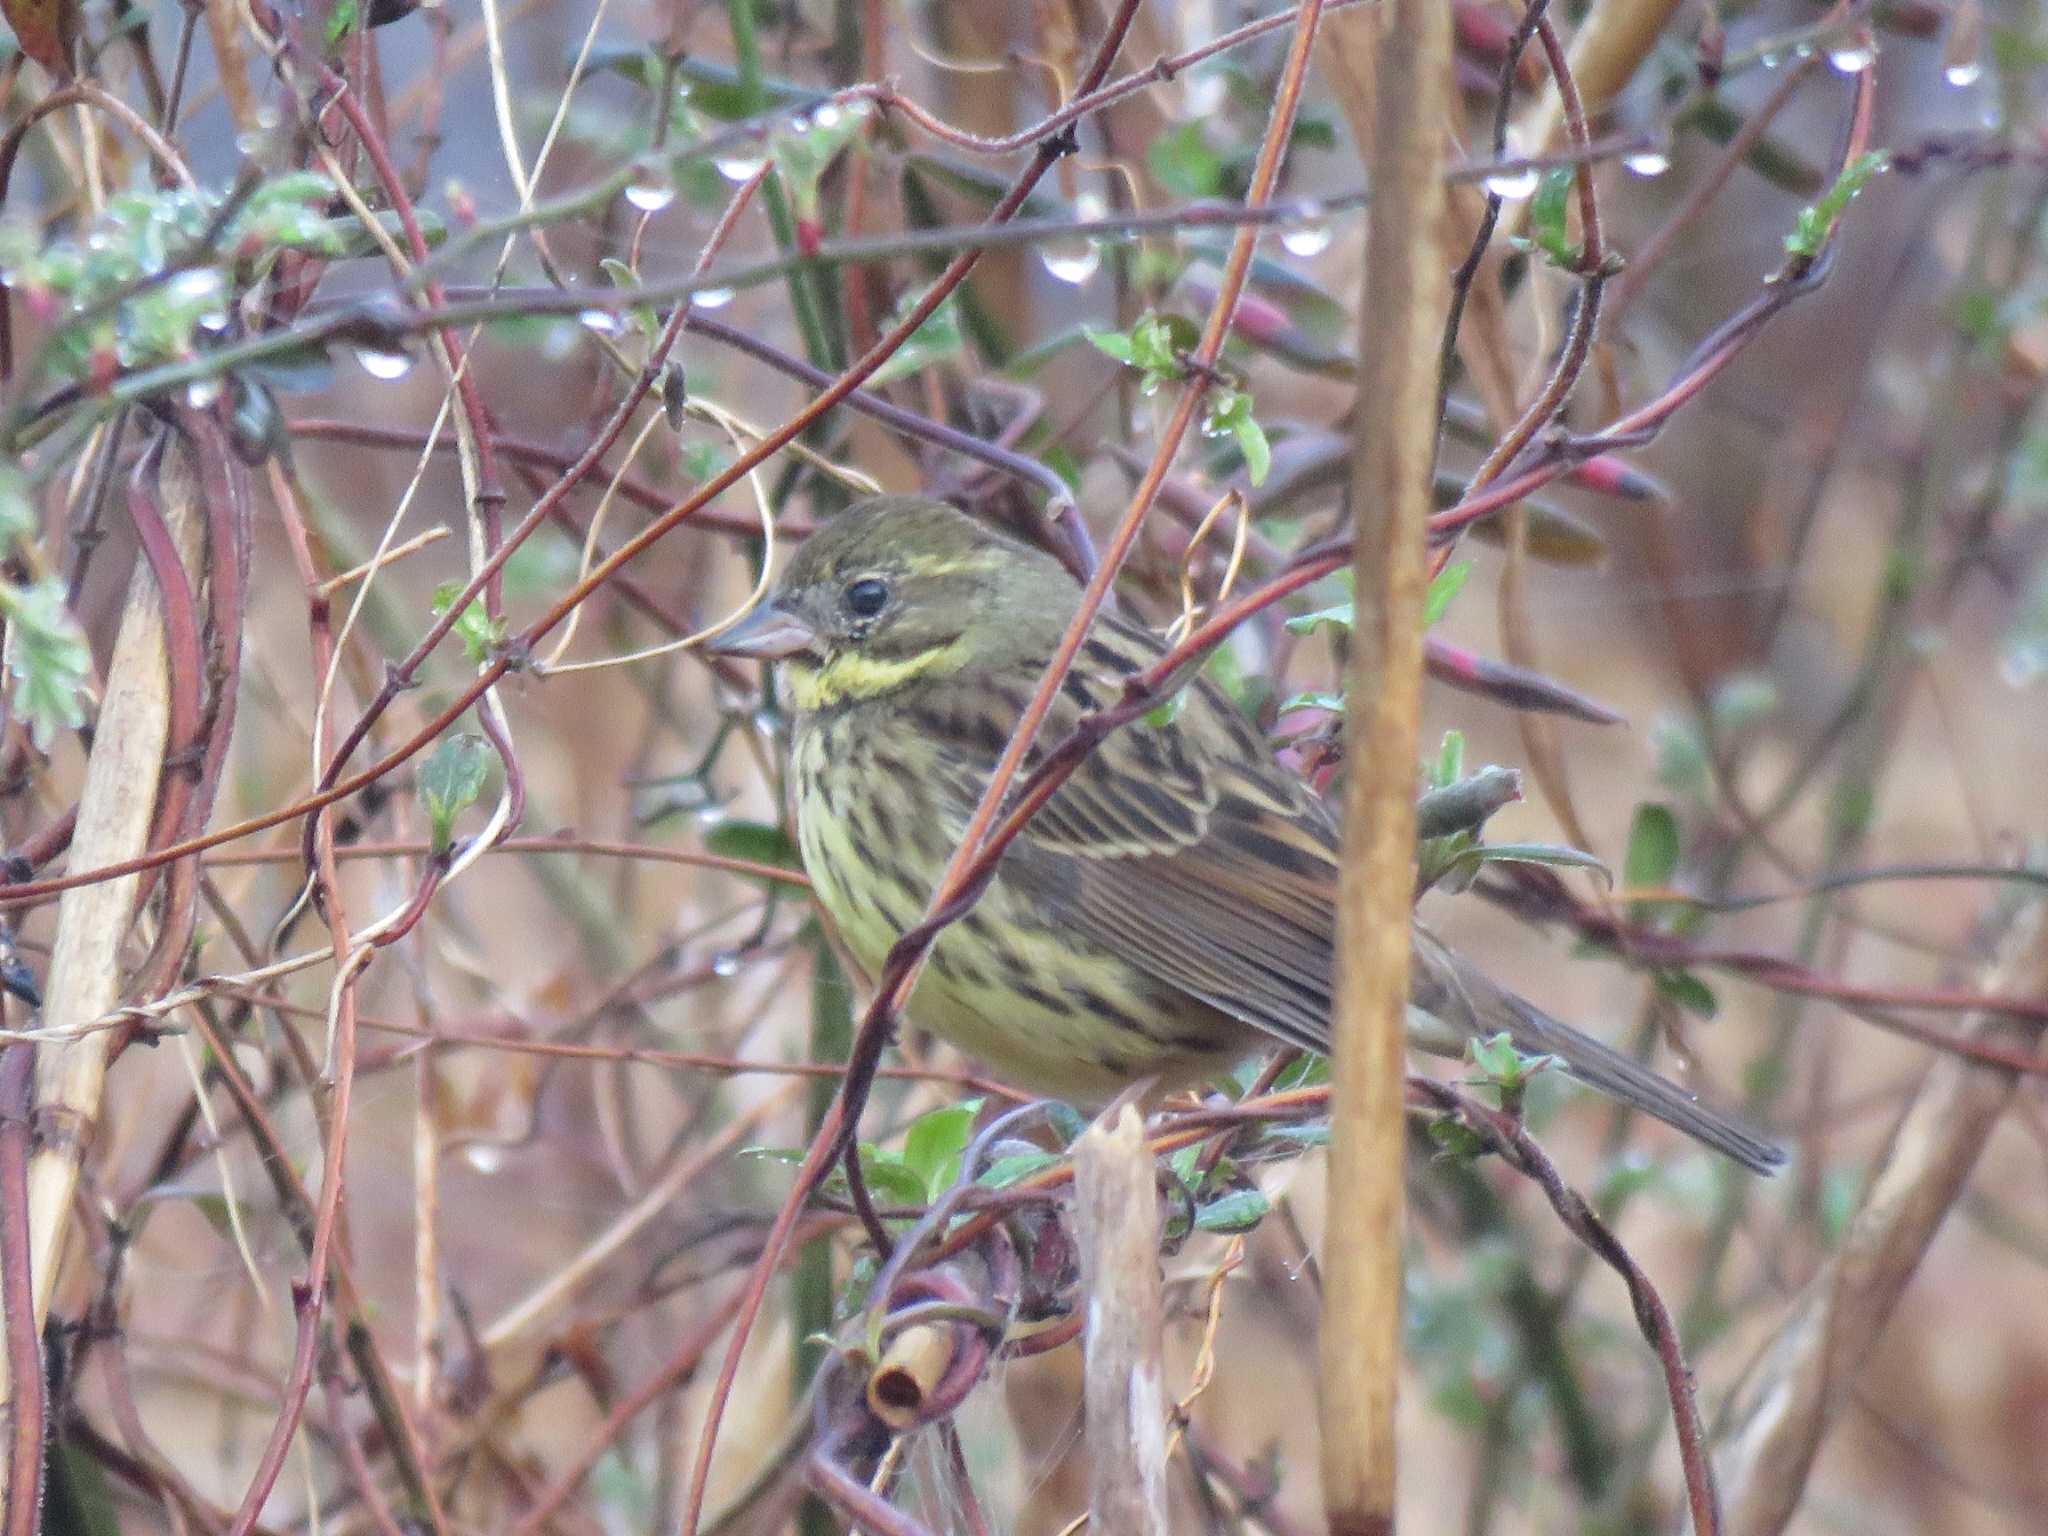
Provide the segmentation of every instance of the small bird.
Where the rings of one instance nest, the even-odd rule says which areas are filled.
[[[1336,939],[1339,829],[1324,802],[1281,763],[1224,693],[1197,676],[1170,719],[1146,717],[1110,734],[1010,845],[980,902],[939,936],[907,1005],[910,1020],[979,1059],[1001,1080],[1028,1092],[1098,1105],[1148,1077],[1166,1088],[1206,1083],[1265,1044],[1328,1053]],[[814,891],[855,962],[873,977],[896,939],[918,921],[1079,602],[1080,587],[1055,560],[936,500],[885,495],[836,515],[799,550],[767,598],[714,644],[725,655],[782,659],[795,721],[790,764],[799,846]],[[1446,1055],[1505,1030],[1520,1051],[1555,1056],[1572,1076],[1762,1173],[1783,1162],[1780,1150],[1630,1058],[1555,1020],[1493,983],[1417,925],[1409,1022],[1411,1044]],[[1165,654],[1158,637],[1105,613],[1094,621],[1026,765],[1064,738],[1082,715],[1120,700],[1124,680]]]

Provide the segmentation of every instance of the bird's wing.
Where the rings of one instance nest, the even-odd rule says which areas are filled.
[[[1011,891],[1028,895],[1053,922],[1110,945],[1136,969],[1287,1044],[1327,1054],[1336,941],[1337,831],[1329,811],[1307,786],[1283,768],[1226,696],[1198,677],[1170,721],[1135,721],[1106,738],[1044,806],[1005,854],[998,876]],[[1436,1022],[1424,1046],[1506,1031],[1522,1051],[1559,1056],[1570,1073],[1610,1096],[1637,1106],[1758,1171],[1770,1172],[1784,1157],[1772,1144],[1626,1056],[1551,1017],[1485,977],[1418,928],[1414,952],[1412,1002]],[[1149,635],[1101,620],[1041,733],[1040,754],[1065,738],[1083,713],[1118,701],[1124,677],[1156,660],[1160,647]],[[939,731],[955,750],[940,754],[965,781],[954,794],[983,782],[1002,738],[983,729],[995,743],[970,744],[959,729]],[[987,717],[987,700],[962,700],[957,718]]]
[[[1336,828],[1310,788],[1275,762],[1265,742],[1220,689],[1197,677],[1165,721],[1135,721],[1108,736],[1039,812],[1005,856],[1001,878],[1092,933],[1107,935],[1128,962],[1162,982],[1295,1046],[1327,1052],[1335,933]],[[1055,746],[1083,713],[1118,701],[1124,677],[1157,659],[1159,643],[1144,632],[1100,620],[1041,735],[1042,748]]]

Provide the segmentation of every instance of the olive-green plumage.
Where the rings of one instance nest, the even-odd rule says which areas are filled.
[[[1015,1087],[1086,1103],[1104,1101],[1138,1079],[1197,1083],[1271,1041],[1326,1051],[1334,966],[1338,830],[1320,798],[1274,759],[1256,730],[1222,694],[1198,678],[1169,722],[1137,721],[1113,733],[1053,796],[1009,849],[980,903],[939,937],[908,1005],[913,1022],[958,1045]],[[854,959],[872,975],[897,937],[918,920],[1079,600],[1079,586],[1050,558],[929,499],[884,496],[838,515],[800,549],[765,603],[721,642],[730,654],[784,656],[796,722],[791,767],[801,852],[816,893]],[[1426,1049],[1456,1053],[1468,1038],[1507,1030],[1522,1050],[1555,1054],[1578,1079],[1650,1113],[1756,1170],[1776,1167],[1778,1150],[1630,1059],[1548,1017],[1489,981],[1417,928],[1410,1037]],[[1163,654],[1155,636],[1106,615],[1096,620],[1040,734],[1041,749],[1062,740],[1082,714],[1119,699],[1124,678]]]

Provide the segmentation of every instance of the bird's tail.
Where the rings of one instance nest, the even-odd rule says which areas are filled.
[[[1462,1053],[1465,1040],[1507,1032],[1520,1052],[1555,1056],[1573,1077],[1613,1099],[1643,1111],[1757,1173],[1775,1173],[1784,1162],[1784,1152],[1737,1121],[1700,1104],[1693,1095],[1629,1057],[1551,1017],[1495,983],[1419,927],[1415,931],[1411,993],[1412,1007],[1427,1017],[1413,1021],[1418,1044],[1447,1053]]]

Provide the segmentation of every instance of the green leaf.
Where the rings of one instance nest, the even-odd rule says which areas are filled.
[[[0,553],[19,539],[34,537],[38,530],[38,520],[28,481],[16,463],[0,461]]]
[[[1468,1051],[1475,1066],[1492,1083],[1505,1088],[1519,1086],[1526,1076],[1524,1058],[1515,1048],[1512,1036],[1505,1031],[1489,1037],[1468,1041]]]
[[[1523,1053],[1516,1048],[1510,1034],[1503,1032],[1485,1039],[1475,1039],[1468,1042],[1468,1053],[1481,1075],[1484,1084],[1496,1093],[1502,1108],[1511,1113],[1519,1113],[1527,1086],[1535,1074],[1554,1062],[1555,1058],[1546,1055]]]
[[[112,1489],[100,1463],[68,1437],[59,1437],[51,1450],[49,1482],[41,1529],[51,1532],[66,1532],[73,1536],[120,1536],[123,1528]]]
[[[1570,197],[1577,173],[1571,167],[1556,167],[1544,172],[1530,204],[1530,243],[1543,252],[1554,264],[1567,270],[1577,270],[1581,258],[1580,248],[1568,238]]]
[[[1252,396],[1248,390],[1234,388],[1221,391],[1213,397],[1203,430],[1208,436],[1232,435],[1244,460],[1248,477],[1255,486],[1263,483],[1271,467],[1271,448],[1263,430],[1254,418]]]
[[[888,359],[868,377],[871,386],[907,376],[961,354],[965,344],[958,305],[948,297]],[[899,319],[907,316],[924,295],[921,290],[907,294],[897,309]]]
[[[829,112],[791,118],[788,125],[804,124],[803,131],[779,131],[771,140],[771,153],[801,217],[816,220],[819,208],[819,184],[833,161],[859,133],[869,110],[866,102],[857,102],[845,107],[834,105]]]
[[[1461,854],[1454,863],[1461,866],[1469,863],[1476,866],[1491,862],[1503,862],[1589,870],[1600,874],[1610,886],[1613,875],[1603,861],[1588,852],[1565,845],[1542,843],[1502,843],[1477,845]]]
[[[487,663],[504,640],[506,632],[503,621],[491,621],[480,597],[473,598],[452,626],[472,664],[481,666]],[[445,614],[459,596],[466,583],[450,581],[438,584],[431,601],[435,614]]]
[[[1147,164],[1156,180],[1168,191],[1181,198],[1194,199],[1216,196],[1224,191],[1225,161],[1208,145],[1203,124],[1194,119],[1156,137],[1147,152]]]
[[[977,1098],[927,1112],[911,1124],[906,1134],[902,1162],[923,1182],[926,1198],[935,1200],[958,1179],[961,1157],[972,1135],[974,1121],[983,1101]]]
[[[1689,1011],[1704,1019],[1712,1019],[1718,1013],[1718,1000],[1715,994],[1707,985],[1691,972],[1679,970],[1666,970],[1655,973],[1655,983],[1659,991]]]
[[[1691,721],[1675,716],[1665,716],[1652,727],[1652,740],[1656,757],[1656,776],[1660,785],[1673,792],[1697,799],[1708,787],[1710,762],[1704,744]]]
[[[1277,1142],[1304,1149],[1327,1146],[1331,1139],[1331,1127],[1325,1122],[1312,1122],[1302,1124],[1273,1126],[1268,1128],[1261,1139],[1266,1142]]]
[[[1819,201],[1802,210],[1796,220],[1794,232],[1784,238],[1785,249],[1794,257],[1810,260],[1819,256],[1848,205],[1873,178],[1888,168],[1890,161],[1886,151],[1872,151],[1863,155],[1845,169]]]
[[[479,799],[485,785],[492,753],[489,744],[480,734],[460,733],[443,739],[418,773],[418,793],[430,822],[432,846],[435,854],[445,853],[452,841],[454,823],[459,814]]]
[[[324,38],[326,52],[331,55],[356,29],[360,13],[356,0],[338,0],[326,19]]]
[[[726,857],[782,868],[801,869],[801,856],[784,828],[775,824],[736,819],[720,821],[707,832],[704,840],[707,851]]]
[[[599,264],[615,289],[630,291],[638,288],[640,284],[631,266],[618,257],[601,257]],[[631,311],[635,326],[642,336],[653,338],[661,328],[661,323],[653,307],[645,305],[635,305]]]
[[[1281,704],[1279,713],[1284,714],[1299,709],[1309,708],[1322,710],[1332,713],[1341,714],[1345,712],[1346,702],[1344,694],[1315,691],[1307,691],[1292,695]]]
[[[1866,1178],[1866,1170],[1852,1166],[1830,1168],[1821,1178],[1817,1213],[1824,1247],[1831,1249],[1837,1248],[1845,1236],[1859,1206]]]
[[[1146,725],[1155,728],[1163,728],[1174,723],[1185,708],[1188,695],[1188,689],[1183,685],[1146,712],[1142,718]]]
[[[1321,1054],[1304,1053],[1275,1079],[1272,1091],[1278,1093],[1320,1085],[1329,1081],[1330,1073],[1329,1057]]]
[[[2005,345],[2013,330],[2014,316],[2002,295],[1992,289],[1980,287],[1965,291],[1953,300],[1956,325],[1983,351]]]
[[[1462,1121],[1451,1115],[1443,1115],[1429,1122],[1428,1134],[1438,1147],[1442,1156],[1452,1160],[1463,1161],[1475,1159],[1485,1152],[1486,1144],[1480,1136]]]
[[[1044,1114],[1062,1145],[1069,1145],[1085,1132],[1088,1121],[1074,1107],[1062,1101],[1050,1100],[1045,1103]]]
[[[1442,618],[1469,578],[1472,570],[1472,562],[1464,561],[1447,565],[1432,581],[1425,599],[1424,618],[1426,626],[1433,626]]]
[[[1724,680],[1716,689],[1711,700],[1710,715],[1716,734],[1723,738],[1736,737],[1764,722],[1777,710],[1780,701],[1777,686],[1772,679],[1757,673],[1739,673]]]
[[[1288,619],[1284,625],[1289,632],[1299,635],[1309,634],[1326,625],[1348,633],[1355,623],[1355,603],[1349,599],[1330,607]]]
[[[1136,366],[1136,345],[1128,332],[1104,331],[1084,327],[1084,334],[1092,344],[1107,355],[1121,363]]]
[[[1442,740],[1435,768],[1435,777],[1439,788],[1460,782],[1464,775],[1464,763],[1465,741],[1461,731],[1452,730],[1446,732]]]
[[[862,1143],[860,1150],[861,1171],[870,1191],[883,1205],[923,1207],[930,1197],[928,1182],[902,1160],[870,1144]]]
[[[24,587],[0,581],[0,614],[7,622],[6,663],[14,681],[13,704],[17,713],[28,721],[37,749],[46,750],[57,731],[83,724],[85,690],[92,676],[92,658],[85,636],[66,604],[66,585],[54,575]]]
[[[1149,310],[1126,332],[1104,332],[1083,327],[1084,334],[1096,347],[1125,365],[1140,369],[1146,376],[1144,388],[1150,394],[1160,383],[1179,376],[1181,339],[1176,333],[1181,330],[1192,330],[1191,323],[1178,316],[1164,316]]]
[[[1194,1224],[1198,1229],[1211,1232],[1231,1234],[1251,1231],[1270,1212],[1271,1204],[1265,1195],[1256,1188],[1231,1191],[1199,1207],[1195,1213]]]
[[[1015,1154],[995,1159],[979,1175],[977,1183],[987,1188],[998,1189],[1006,1188],[1060,1162],[1060,1155],[1048,1152],[1032,1152]]]
[[[1668,886],[1678,866],[1681,848],[1677,819],[1670,808],[1660,803],[1645,802],[1635,810],[1624,862],[1624,883],[1631,888]]]

